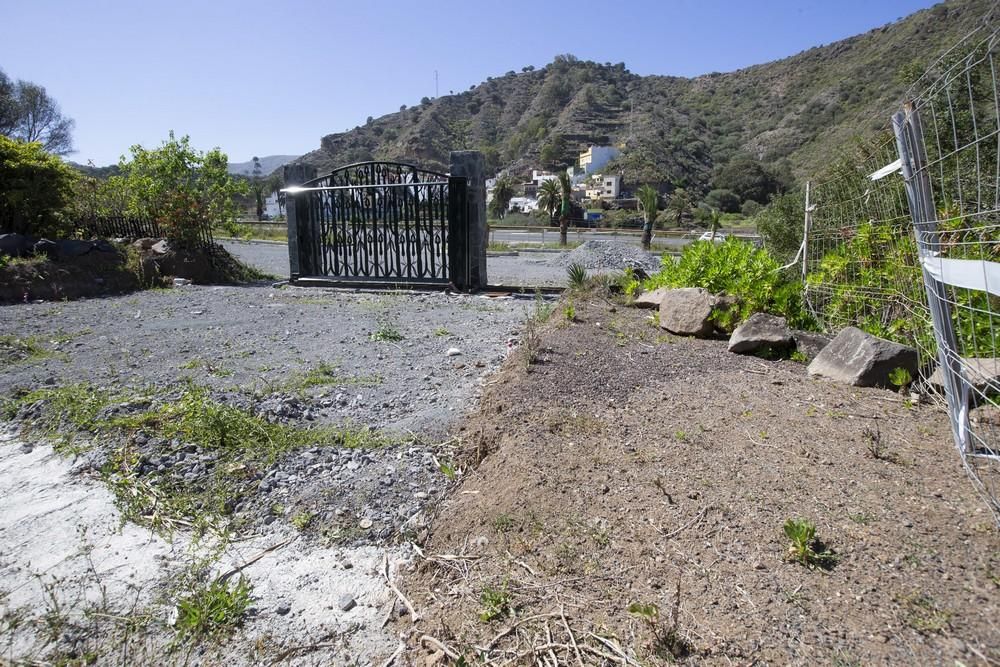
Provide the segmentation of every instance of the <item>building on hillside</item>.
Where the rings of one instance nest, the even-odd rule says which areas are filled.
[[[594,174],[590,180],[586,192],[586,197],[591,200],[613,200],[618,198],[621,193],[621,176],[613,174]]]
[[[509,211],[518,211],[524,213],[531,213],[538,210],[538,200],[532,197],[525,196],[523,197],[513,197],[510,202],[509,207]]]
[[[592,174],[603,168],[606,164],[620,155],[620,150],[612,146],[590,146],[588,149],[579,155],[579,164],[584,173],[588,175]]]

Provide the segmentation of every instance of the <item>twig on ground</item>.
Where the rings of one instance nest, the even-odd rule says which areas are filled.
[[[712,509],[712,506],[705,506],[702,510],[693,520],[668,534],[664,535],[664,539],[670,539],[700,521],[705,515],[709,509]]]
[[[223,583],[231,577],[240,572],[247,567],[258,561],[268,554],[291,543],[298,536],[293,537],[265,549],[260,553],[233,569],[220,576],[217,580],[219,583]]]
[[[294,646],[284,650],[273,659],[269,664],[274,665],[284,661],[296,653],[303,652],[309,652],[325,648],[336,648],[339,644],[335,642],[324,642],[314,644]]]
[[[489,652],[494,648],[499,640],[508,635],[522,625],[531,621],[559,616],[561,614],[554,612],[541,614],[526,617],[512,624],[497,635],[484,647],[477,647],[480,651]]]
[[[381,667],[388,667],[393,664],[396,660],[402,653],[405,647],[403,644],[400,644],[395,651],[386,661],[382,663]]]
[[[420,644],[428,643],[442,651],[449,657],[454,660],[458,660],[459,655],[448,647],[442,642],[429,635],[425,634],[420,637]]]
[[[623,660],[625,664],[635,665],[637,667],[642,667],[640,663],[631,658],[616,644],[592,632],[588,632],[587,634],[597,640],[612,651]]]
[[[413,606],[407,598],[393,582],[390,575],[388,555],[385,555],[382,573],[386,583],[404,605],[410,614],[412,623],[416,624],[420,617],[415,610]]]
[[[578,663],[580,667],[584,665],[581,654],[574,635],[570,627],[567,619],[565,615],[564,607],[560,606],[560,617],[570,639],[571,644],[574,650]]]

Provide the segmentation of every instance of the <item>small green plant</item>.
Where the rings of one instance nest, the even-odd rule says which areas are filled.
[[[10,335],[2,335],[0,339],[0,367],[11,364],[40,359],[52,356],[52,352],[34,337],[18,337]]]
[[[952,611],[939,607],[933,598],[926,594],[916,593],[902,599],[906,606],[908,625],[922,633],[937,633],[945,631],[948,627],[952,616],[954,615]]]
[[[653,637],[653,651],[656,656],[666,661],[671,662],[689,655],[691,648],[688,641],[683,637],[680,631],[680,581],[678,581],[675,594],[675,602],[671,611],[669,623],[661,623],[659,607],[654,603],[631,603],[628,608],[629,613],[645,622],[649,628]]]
[[[564,313],[565,319],[569,322],[576,322],[576,312],[574,304],[572,302],[568,302],[564,308]]]
[[[790,541],[788,552],[789,559],[799,563],[811,569],[830,569],[836,562],[836,556],[823,545],[816,537],[816,525],[806,519],[789,519],[785,520],[783,530],[785,535]]]
[[[899,456],[894,452],[892,452],[888,444],[883,438],[877,422],[876,421],[874,428],[866,427],[862,429],[862,437],[866,445],[866,451],[872,458],[893,463],[899,463]]]
[[[501,513],[494,517],[493,524],[494,529],[499,533],[505,533],[510,531],[516,526],[516,521],[514,517],[508,514]]]
[[[889,382],[901,392],[905,392],[909,387],[913,380],[912,376],[909,370],[903,367],[895,367],[888,375]]]
[[[511,596],[507,588],[507,583],[506,582],[499,588],[494,588],[490,586],[485,586],[480,596],[480,601],[482,605],[482,610],[479,615],[480,620],[484,622],[489,622],[507,616],[512,612],[511,603]]]
[[[446,337],[451,335],[450,331],[443,327],[440,327],[434,330],[434,335],[438,337]]]
[[[305,530],[312,522],[315,517],[315,513],[308,511],[304,511],[296,514],[292,517],[290,522],[294,528],[300,531]]]
[[[567,268],[568,282],[571,289],[580,289],[586,286],[588,279],[588,275],[586,267],[578,263],[572,263]]]
[[[227,582],[216,580],[200,587],[178,600],[177,605],[178,616],[175,626],[182,638],[198,639],[204,637],[214,637],[227,634],[240,625],[250,604],[252,587],[248,579],[241,576],[238,581],[231,585]]]
[[[452,481],[457,477],[457,472],[454,466],[446,462],[439,462],[438,467],[439,471],[450,481]]]
[[[790,360],[795,362],[804,364],[808,363],[809,359],[805,354],[798,350],[794,350],[790,353],[789,358]]]
[[[624,295],[629,299],[634,299],[641,290],[642,285],[640,280],[636,276],[632,267],[627,267],[619,278],[618,283],[619,288]]]
[[[370,334],[370,339],[377,342],[397,342],[403,340],[404,337],[399,330],[390,324],[385,322],[381,322],[376,330]]]

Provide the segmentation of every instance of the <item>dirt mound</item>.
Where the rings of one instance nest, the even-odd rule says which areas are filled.
[[[589,240],[568,253],[562,253],[548,261],[555,266],[567,267],[573,264],[579,264],[590,270],[599,272],[610,271],[621,271],[628,267],[638,267],[648,272],[653,272],[659,269],[660,261],[658,257],[643,250],[638,246],[619,241],[599,240]]]
[[[174,249],[160,239],[141,239],[130,245],[120,243],[71,241],[49,242],[54,248],[68,244],[92,244],[92,248],[79,254],[54,251],[50,253],[21,257],[0,256],[0,303],[71,299],[111,295],[135,291],[143,287],[169,285],[174,277],[186,278],[197,284],[231,284],[271,278],[241,263],[220,246],[195,249]]]
[[[808,378],[801,364],[728,354],[725,342],[672,338],[649,325],[640,311],[624,310],[600,298],[575,298],[576,322],[552,322],[538,343],[539,362],[527,368],[511,364],[491,384],[480,413],[463,431],[470,457],[483,463],[464,472],[462,485],[439,509],[421,560],[403,586],[421,619],[411,637],[410,660],[429,665],[446,649],[454,657],[532,664],[538,655],[558,664],[790,664],[971,664],[1000,657],[1000,638],[992,622],[1000,609],[1000,543],[993,518],[975,492],[953,450],[944,412],[936,406],[912,406],[888,391],[846,387]],[[784,522],[801,517],[817,528],[816,570],[790,560]]]

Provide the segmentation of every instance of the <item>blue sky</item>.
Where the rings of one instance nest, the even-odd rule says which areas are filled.
[[[784,57],[877,27],[934,4],[928,0],[755,0],[520,1],[373,0],[290,2],[158,0],[104,1],[1,0],[0,66],[9,76],[42,84],[76,123],[74,161],[111,164],[134,143],[155,147],[172,131],[190,135],[194,146],[206,150],[219,145],[236,162],[258,155],[303,153],[318,148],[321,135],[346,129],[434,94],[437,69],[440,95],[467,90],[471,85],[526,65],[543,66],[561,52],[600,62],[623,62],[636,74],[694,75],[735,69]]]

